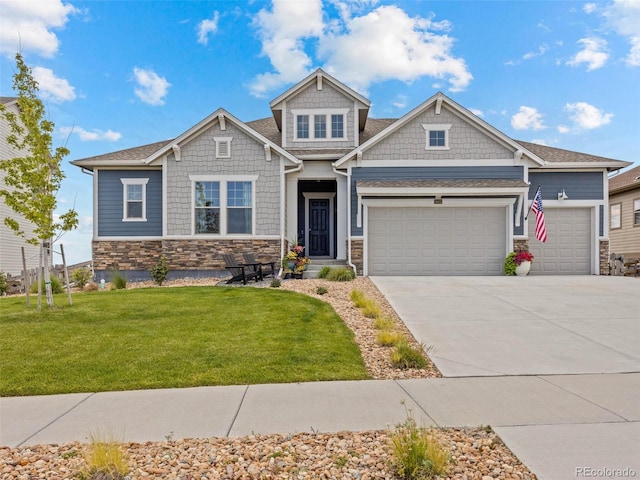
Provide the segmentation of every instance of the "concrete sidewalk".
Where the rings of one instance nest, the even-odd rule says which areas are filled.
[[[162,441],[173,438],[240,436],[253,433],[292,433],[306,431],[334,432],[342,430],[386,429],[405,419],[405,405],[424,425],[449,426],[470,426],[491,425],[520,459],[541,479],[576,478],[576,468],[631,468],[640,476],[640,373],[594,375],[518,376],[479,378],[450,378],[388,381],[326,382],[92,393],[48,396],[0,398],[0,445],[13,446],[87,440],[89,433],[97,429],[113,431],[127,441]]]

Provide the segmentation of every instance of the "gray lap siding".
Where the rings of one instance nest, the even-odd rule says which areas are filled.
[[[97,233],[99,237],[115,237],[120,236],[135,237],[142,236],[149,237],[162,235],[162,172],[158,170],[98,170],[96,174],[98,183],[97,195],[98,219]],[[146,221],[123,221],[123,198],[124,186],[122,182],[122,178],[149,178],[146,188]]]
[[[356,220],[357,216],[357,195],[356,182],[362,180],[418,180],[441,179],[523,179],[523,167],[510,167],[506,166],[492,167],[404,167],[400,168],[388,167],[376,167],[356,168],[352,169],[351,184],[351,233],[355,236],[363,235],[363,227],[358,228]]]

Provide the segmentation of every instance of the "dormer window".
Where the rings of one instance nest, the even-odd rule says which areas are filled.
[[[450,124],[423,124],[423,127],[426,131],[426,150],[449,150],[449,131],[452,125]]]
[[[334,110],[326,109],[319,110],[315,109],[297,109],[292,111],[294,119],[294,140],[303,141],[303,140],[318,141],[342,140],[346,139],[346,133],[345,129],[347,109],[338,109]]]

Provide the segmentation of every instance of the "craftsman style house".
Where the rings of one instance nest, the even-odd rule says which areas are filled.
[[[608,173],[629,163],[513,140],[440,92],[397,120],[369,118],[369,100],[320,69],[270,102],[272,117],[245,123],[221,108],[172,140],[74,161],[74,165],[94,172],[94,220],[93,265],[99,276],[116,267],[132,278],[148,276],[147,269],[165,254],[171,270],[188,276],[225,274],[221,253],[253,252],[260,259],[279,259],[292,241],[305,246],[308,257],[342,260],[362,275],[501,275],[505,256],[515,248],[530,248],[536,258],[531,270],[537,274],[597,274],[606,272],[608,252]],[[538,185],[542,190],[548,234],[548,242],[538,243],[530,228],[536,221],[524,217]]]

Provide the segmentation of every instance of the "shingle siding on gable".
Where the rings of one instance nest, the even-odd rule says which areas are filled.
[[[513,158],[513,152],[490,138],[447,109],[443,106],[440,114],[436,116],[434,107],[428,109],[412,121],[397,130],[391,135],[364,152],[363,158],[369,160],[438,159],[506,159]],[[449,150],[426,150],[426,131],[422,124],[451,124],[452,126],[449,132]]]
[[[278,235],[280,222],[279,211],[280,191],[279,168],[279,157],[274,154],[270,162],[266,162],[264,146],[228,121],[223,132],[217,123],[189,142],[181,146],[181,162],[176,162],[172,153],[167,160],[167,192],[169,208],[167,219],[167,235],[191,235],[193,212],[192,184],[189,175],[258,175],[255,190],[255,220],[256,230],[253,235]],[[216,158],[215,142],[214,137],[231,137],[231,158]]]
[[[354,102],[343,95],[326,82],[324,84],[322,90],[317,90],[315,82],[302,91],[292,99],[287,102],[286,107],[286,117],[286,136],[288,148],[294,148],[298,149],[307,148],[347,148],[356,146],[354,132]],[[297,109],[345,109],[349,109],[348,113],[345,117],[344,122],[344,126],[347,136],[346,140],[340,141],[325,140],[317,141],[294,141],[294,118],[292,110]],[[327,124],[327,130],[329,137],[331,125]]]
[[[162,235],[162,172],[158,170],[101,170],[97,172],[98,178],[98,222],[97,233],[99,237],[115,237],[120,236],[135,237],[140,236],[149,237]],[[123,222],[123,189],[122,178],[148,178],[149,180],[146,186],[146,221]]]
[[[382,167],[352,168],[351,199],[351,227],[352,235],[359,236],[363,234],[363,229],[357,227],[357,195],[356,182],[364,180],[416,180],[439,179],[523,179],[523,167],[509,167],[502,166],[498,167]]]

